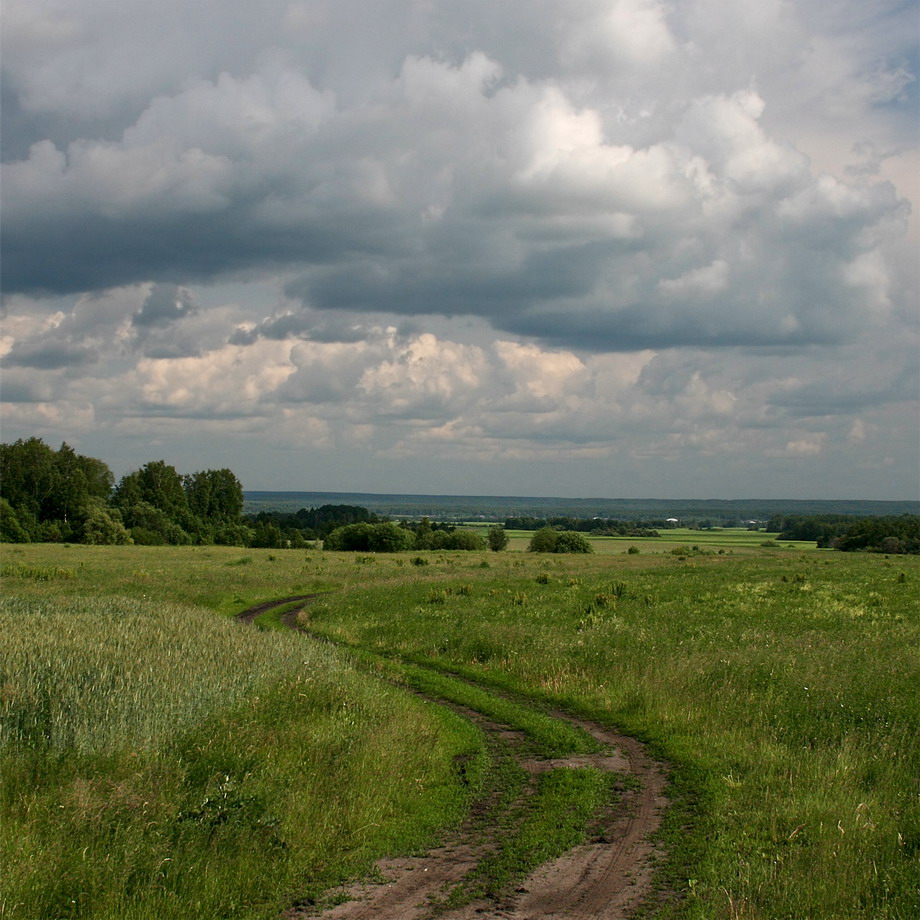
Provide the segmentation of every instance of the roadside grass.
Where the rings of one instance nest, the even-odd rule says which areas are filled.
[[[128,597],[145,598],[203,607],[231,616],[261,601],[273,598],[333,590],[343,583],[330,573],[341,568],[346,576],[350,576],[349,567],[338,560],[333,568],[328,555],[318,551],[285,551],[213,546],[189,547],[90,546],[77,544],[2,545],[5,593],[23,596],[43,596],[56,587],[67,594],[100,597]],[[6,576],[6,570],[22,567],[44,573],[60,569],[63,575],[49,578]]]
[[[443,585],[439,602],[431,603],[431,580],[348,590],[327,598],[309,612],[311,629],[380,653],[412,658],[515,692],[560,703],[647,739],[672,763],[684,813],[671,815],[671,881],[688,893],[679,915],[697,918],[910,918],[920,915],[920,631],[917,603],[920,569],[916,558],[786,551],[770,548],[751,554],[578,559],[504,556],[462,593],[455,587],[471,576],[456,562],[430,566],[425,575]]]
[[[4,638],[0,706],[0,750],[2,754],[0,916],[22,918],[77,917],[107,918],[273,918],[295,898],[317,898],[382,855],[430,846],[440,831],[464,817],[486,757],[481,734],[468,721],[356,672],[342,652],[291,633],[258,632],[197,609],[147,600],[50,596],[46,598],[3,598],[0,621]],[[458,757],[468,764],[462,784],[455,769]]]
[[[661,881],[685,895],[677,906],[651,908],[653,916],[700,920],[908,920],[920,915],[920,781],[920,559],[753,545],[703,553],[702,532],[694,531],[684,555],[640,540],[608,541],[609,551],[587,556],[545,556],[520,552],[423,554],[429,565],[413,566],[409,555],[358,558],[351,554],[200,547],[179,548],[28,546],[4,548],[4,562],[38,573],[4,577],[4,591],[19,602],[60,604],[62,598],[111,601],[127,596],[143,611],[184,600],[229,616],[271,597],[327,592],[306,611],[310,627],[338,642],[442,671],[596,718],[649,741],[674,766],[667,834],[670,851]],[[4,798],[4,808],[18,808],[15,827],[3,819],[4,865],[40,870],[43,845],[60,861],[80,861],[59,825],[38,832],[75,782],[69,753],[65,767],[19,761],[16,787],[30,794]],[[225,796],[218,772],[164,807],[147,790],[170,788],[152,752],[138,769],[118,750],[95,768],[90,815],[131,812],[118,789],[137,773],[139,799],[174,816]],[[273,891],[317,890],[352,858],[382,846],[396,819],[382,806],[344,826],[357,830],[369,815],[382,836],[364,845],[361,834],[325,834],[322,816],[315,820],[317,873]],[[350,772],[351,755],[324,790],[334,814],[349,815],[349,784],[386,786],[409,779],[395,754],[379,766],[368,761],[366,775]],[[332,656],[344,676],[360,656],[322,651],[303,638],[249,630],[246,642],[265,641]],[[250,832],[262,842],[276,830],[251,815],[276,816],[274,786],[252,792],[266,806],[260,814],[244,802],[233,811],[249,815]],[[363,733],[380,733],[378,724],[359,709],[327,714],[337,731],[343,719],[361,752]],[[405,699],[393,689],[381,694],[388,709],[382,725],[396,724]],[[262,916],[251,906],[183,916]],[[149,867],[132,875],[138,887],[161,884]],[[402,741],[393,733],[393,752],[411,753],[415,729]],[[422,707],[414,718],[429,732],[436,707]],[[31,621],[19,626],[36,646],[45,643]],[[464,735],[450,750],[477,751],[473,738]],[[168,661],[168,650],[153,644],[147,658]],[[101,847],[96,872],[113,872]],[[149,916],[126,909],[92,916]],[[440,749],[438,769],[448,771],[449,751]],[[425,822],[409,809],[405,827]],[[209,623],[238,628],[197,611]],[[306,684],[306,707],[316,688]],[[460,721],[454,739],[470,728]],[[356,687],[369,677],[350,675]]]
[[[584,730],[565,722],[550,717],[539,711],[506,698],[492,694],[482,688],[456,679],[430,668],[406,664],[400,668],[402,680],[409,686],[421,693],[469,708],[501,724],[520,731],[526,736],[525,745],[529,751],[543,757],[557,757],[573,754],[593,753],[601,749],[598,743]]]
[[[303,605],[304,601],[294,601],[274,607],[258,616],[253,621],[256,628],[260,630],[264,630],[283,631],[288,629],[283,620],[284,615],[300,609]]]

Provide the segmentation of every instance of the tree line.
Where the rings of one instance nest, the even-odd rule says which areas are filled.
[[[142,544],[146,545],[211,543],[244,544],[249,535],[242,519],[243,493],[239,479],[228,469],[211,469],[183,475],[163,460],[152,461],[116,482],[109,466],[101,459],[80,455],[65,442],[57,451],[35,437],[0,445],[0,539],[6,542],[72,542],[94,544]]]
[[[451,525],[428,521],[393,523],[357,505],[325,505],[290,513],[274,511],[244,516],[243,486],[230,469],[211,469],[183,475],[163,460],[151,461],[116,482],[110,467],[100,459],[81,455],[64,442],[57,451],[35,437],[0,445],[0,542],[67,542],[93,544],[187,545],[213,544],[268,548],[302,548],[321,541],[325,549],[366,551],[503,549],[507,543],[503,528],[492,528],[487,539]]]
[[[397,524],[356,505],[326,505],[290,513],[272,512],[244,515],[244,497],[241,483],[230,469],[210,469],[184,475],[162,460],[151,461],[116,482],[110,467],[101,459],[81,455],[65,442],[56,451],[36,437],[0,445],[0,539],[4,542],[73,542],[93,544],[218,544],[272,548],[298,548],[322,541],[325,548],[364,551],[505,549],[508,529],[534,531],[530,549],[539,552],[587,552],[591,547],[580,534],[658,537],[658,530],[640,522],[592,518],[554,517],[549,518],[513,517],[489,529],[486,538],[450,524],[422,520]],[[838,515],[774,515],[767,523],[767,531],[779,533],[779,540],[814,540],[818,546],[848,551],[872,551],[892,554],[920,553],[920,514],[861,517]]]
[[[774,515],[767,523],[767,532],[777,532],[779,540],[792,540],[815,541],[818,547],[835,549],[852,552],[857,551],[880,552],[888,554],[920,554],[920,515],[904,514],[905,515],[861,517],[855,519],[850,515]]]
[[[555,516],[547,518],[540,518],[528,516],[508,517],[504,522],[504,527],[509,530],[537,531],[548,528],[558,531],[586,533],[603,536],[659,537],[658,528],[670,526],[665,522],[645,522],[595,518],[581,518],[565,516]]]

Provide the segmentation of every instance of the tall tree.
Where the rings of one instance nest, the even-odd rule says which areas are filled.
[[[162,459],[145,464],[142,468],[123,477],[115,492],[114,500],[117,507],[126,508],[144,502],[160,510],[172,521],[181,525],[185,522],[188,516],[188,503],[181,476],[173,466],[167,464]]]
[[[244,503],[242,485],[230,469],[223,469],[200,471],[185,477],[184,482],[189,511],[196,517],[204,521],[224,524],[237,522],[242,514]]]
[[[55,488],[55,452],[39,438],[34,437],[26,440],[20,439],[13,443],[0,445],[0,495],[7,500],[14,509],[25,511],[37,520],[42,520],[43,509],[53,496]]]
[[[65,441],[56,453],[53,460],[54,476],[54,489],[46,502],[42,513],[44,519],[71,523],[82,517],[82,512],[89,500],[88,484],[83,468],[75,451]]]
[[[40,523],[57,522],[78,526],[85,516],[88,508],[95,501],[108,502],[114,480],[111,471],[103,461],[80,455],[65,441],[56,452],[37,437],[0,446],[0,492],[21,517]]]

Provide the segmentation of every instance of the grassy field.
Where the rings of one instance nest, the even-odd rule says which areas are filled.
[[[702,530],[686,528],[676,528],[660,531],[659,537],[591,536],[591,542],[595,552],[601,554],[615,554],[627,552],[630,546],[641,552],[660,553],[686,548],[690,552],[701,552],[712,551],[716,553],[749,552],[759,549],[795,549],[805,552],[817,549],[814,542],[784,541],[780,544],[777,540],[778,535],[739,528],[715,528],[711,530]],[[507,530],[510,551],[525,551],[533,535],[533,531]],[[479,524],[463,525],[485,537],[489,526]]]
[[[656,916],[719,920],[913,920],[920,912],[920,559],[839,554],[743,531],[670,531],[660,540],[599,538],[594,556],[544,556],[518,552],[367,555],[220,548],[4,546],[2,686],[2,917],[272,917],[296,896],[313,896],[382,854],[421,845],[461,817],[475,789],[458,785],[451,765],[459,754],[488,772],[482,740],[468,723],[375,680],[366,655],[461,676],[535,700],[551,701],[645,739],[673,766],[667,861],[658,883],[683,894]],[[319,591],[325,595],[304,612],[306,627],[339,643],[338,649],[287,632],[243,630],[229,617],[261,600]],[[531,536],[512,534],[513,551]]]
[[[272,918],[296,899],[318,897],[383,854],[430,845],[442,829],[462,819],[484,765],[482,739],[466,721],[359,673],[341,652],[293,633],[255,630],[174,598],[209,599],[216,608],[243,608],[251,598],[271,596],[277,584],[268,554],[242,563],[238,552],[183,550],[90,550],[37,546],[5,555],[4,595],[0,609],[0,748],[2,752],[0,916],[23,918]],[[299,576],[304,560],[289,557],[277,567],[300,588],[316,584]],[[454,760],[469,760],[467,788],[456,783]]]

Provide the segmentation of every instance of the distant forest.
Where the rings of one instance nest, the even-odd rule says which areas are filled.
[[[346,492],[244,491],[245,512],[280,511],[293,512],[300,508],[328,504],[348,504],[362,506],[379,515],[417,520],[421,518],[455,522],[504,522],[512,518],[533,518],[543,520],[563,518],[635,521],[646,527],[666,526],[668,519],[674,519],[679,526],[749,526],[752,522],[762,529],[775,515],[844,515],[848,517],[895,516],[920,513],[920,501],[904,501],[755,499],[633,499],[401,494]]]
[[[920,516],[909,502],[796,502],[569,499],[457,496],[387,496],[356,493],[245,493],[236,475],[227,468],[203,470],[184,475],[161,459],[151,461],[117,481],[105,461],[79,454],[65,442],[56,450],[37,437],[0,445],[0,542],[67,542],[93,544],[196,545],[219,544],[283,549],[311,546],[322,540],[324,548],[366,551],[503,548],[505,529],[652,537],[661,529],[679,525],[703,528],[740,525],[779,533],[781,539],[814,541],[820,546],[848,551],[865,550],[892,553],[920,553]],[[456,526],[459,521],[492,522],[487,539]],[[321,504],[291,508],[306,495],[328,499]],[[338,500],[361,496],[371,500],[365,503]]]

